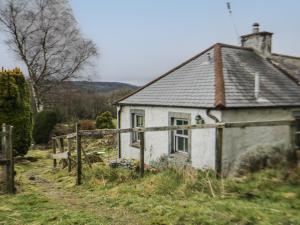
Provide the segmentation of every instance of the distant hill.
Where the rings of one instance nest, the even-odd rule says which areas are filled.
[[[132,85],[127,83],[115,82],[104,82],[76,81],[68,81],[67,83],[75,88],[82,89],[80,90],[85,90],[95,92],[109,92],[125,89],[133,90],[138,88],[138,86]]]

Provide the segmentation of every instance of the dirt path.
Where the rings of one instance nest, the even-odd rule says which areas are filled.
[[[61,183],[48,180],[44,175],[48,171],[52,168],[43,165],[43,163],[32,162],[32,168],[26,171],[21,175],[22,183],[26,185],[32,186],[36,187],[34,189],[42,196],[47,198],[49,201],[58,203],[69,210],[76,211],[83,211],[91,215],[96,216],[100,218],[102,217],[112,221],[111,224],[128,224],[128,221],[133,221],[129,224],[135,225],[135,224],[139,225],[144,224],[142,220],[131,212],[125,209],[123,210],[114,208],[110,208],[103,204],[102,205],[95,201],[96,196],[93,196],[90,192],[87,196],[83,193],[66,190]]]

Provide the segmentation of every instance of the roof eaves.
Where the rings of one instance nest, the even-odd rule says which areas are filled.
[[[225,101],[225,90],[223,72],[222,52],[221,50],[222,46],[223,45],[218,43],[214,46],[214,50],[215,68],[215,107],[218,108],[223,108],[226,106]]]
[[[141,103],[119,103],[120,106],[140,106],[157,107],[163,107],[180,108],[185,108],[202,109],[213,109],[216,107],[212,106],[211,107],[209,106],[197,106],[181,105],[174,105],[158,104]]]

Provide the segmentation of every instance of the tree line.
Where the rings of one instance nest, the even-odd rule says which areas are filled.
[[[69,121],[81,119],[90,119],[95,120],[98,115],[102,113],[107,111],[111,113],[114,118],[117,116],[116,107],[114,104],[117,100],[126,95],[132,92],[135,88],[122,88],[118,90],[107,92],[101,92],[94,90],[89,90],[82,88],[74,87],[69,83],[61,84],[58,88],[54,88],[48,95],[45,99],[45,103],[46,109],[54,110],[60,117],[64,121]]]

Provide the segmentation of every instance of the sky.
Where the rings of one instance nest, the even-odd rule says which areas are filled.
[[[300,46],[299,42],[300,32],[299,26],[300,18],[300,0],[229,0],[233,13],[231,18],[227,10],[226,0],[104,0],[70,0],[77,22],[84,36],[94,41],[99,49],[99,57],[94,60],[95,69],[86,71],[84,76],[95,81],[112,81],[125,82],[138,85],[142,85],[152,80],[217,42],[240,45],[237,34],[234,28],[234,23],[239,36],[250,33],[254,22],[260,23],[262,30],[273,32],[273,52],[291,55],[300,56]],[[22,65],[4,44],[5,34],[0,33],[0,67],[11,68]]]

